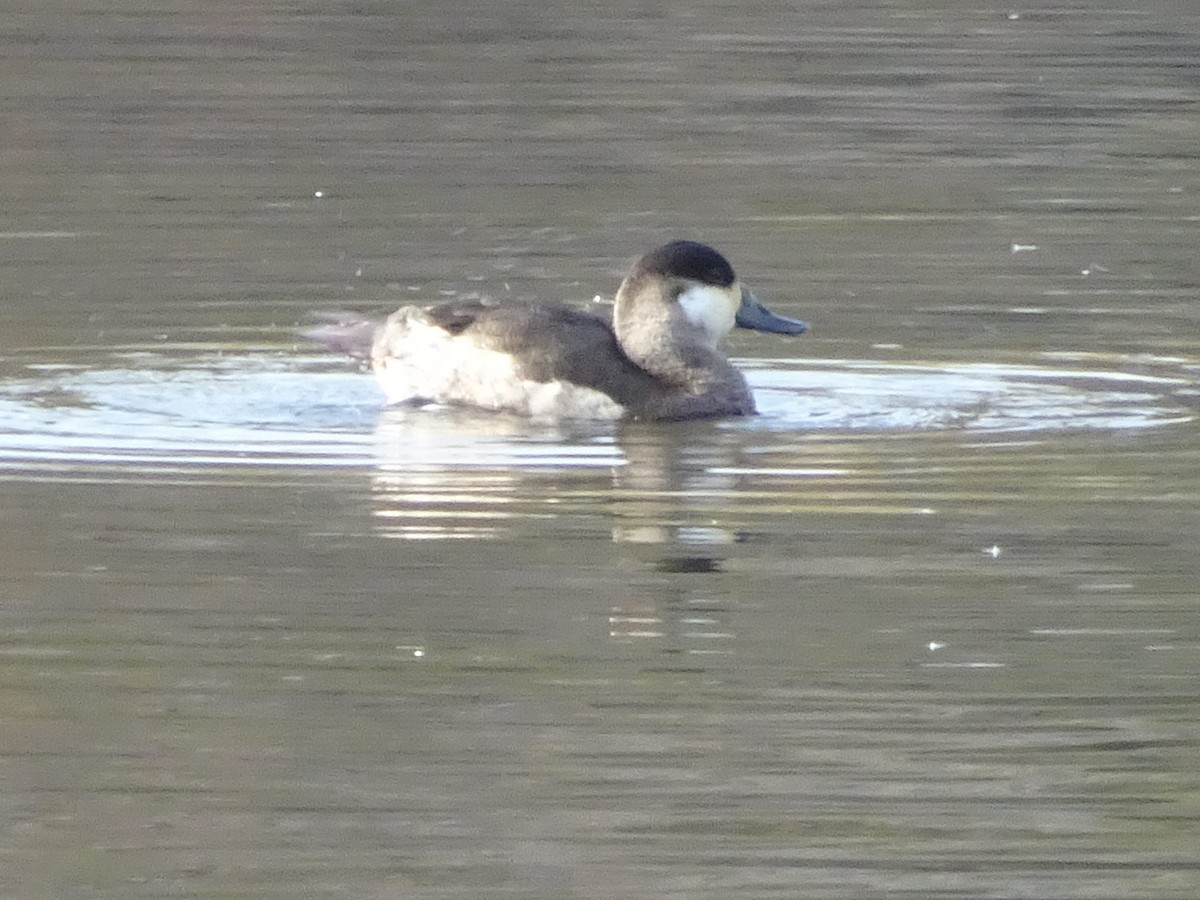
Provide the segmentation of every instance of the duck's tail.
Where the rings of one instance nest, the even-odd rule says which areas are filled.
[[[304,338],[323,344],[330,351],[343,353],[357,359],[367,360],[371,358],[374,340],[381,323],[363,317],[355,313],[343,311],[316,312],[315,317],[324,324],[301,333]]]

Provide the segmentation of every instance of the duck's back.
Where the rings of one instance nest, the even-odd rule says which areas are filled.
[[[491,303],[484,300],[443,303],[426,309],[406,307],[393,314],[379,330],[373,346],[373,363],[392,402],[428,401],[465,404],[547,418],[621,418],[664,390],[657,380],[627,359],[607,321],[559,304]]]

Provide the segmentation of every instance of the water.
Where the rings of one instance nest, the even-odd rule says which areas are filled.
[[[0,437],[0,459],[17,469],[45,462],[368,466],[378,464],[445,467],[529,461],[543,466],[551,455],[563,452],[568,466],[585,463],[560,441],[583,434],[610,446],[617,427],[577,422],[558,427],[452,410],[381,410],[381,396],[371,375],[335,370],[325,358],[281,353],[159,353],[143,350],[115,350],[92,362],[27,362],[25,376],[0,385],[0,413],[7,425]],[[761,408],[758,417],[721,423],[720,428],[767,433],[790,443],[828,431],[878,433],[950,430],[984,432],[1134,430],[1190,422],[1194,416],[1173,394],[1190,391],[1191,377],[1172,361],[1139,365],[1140,372],[1106,371],[1081,365],[1064,366],[930,365],[768,359],[742,362]],[[535,439],[533,452],[504,452],[504,442]],[[613,465],[616,456],[600,455],[599,465]]]
[[[1010,10],[974,4],[623,5],[594,10],[469,3],[245,8],[240,4],[17,4],[5,20],[7,150],[0,161],[0,248],[8,300],[0,305],[0,893],[14,897],[740,897],[1193,898],[1200,894],[1200,681],[1195,220],[1199,19],[1175,5],[1107,3]],[[735,334],[730,349],[755,389],[762,415],[714,423],[549,426],[461,410],[383,410],[371,377],[298,341],[308,313],[340,305],[380,313],[412,300],[478,294],[586,302],[610,294],[632,257],[671,236],[710,240],[776,310],[814,323],[804,338]]]

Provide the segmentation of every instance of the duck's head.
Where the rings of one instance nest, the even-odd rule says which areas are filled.
[[[772,333],[801,334],[808,329],[804,322],[776,315],[764,306],[749,290],[741,285],[731,265],[718,251],[703,243],[681,240],[660,246],[641,257],[617,294],[614,312],[614,325],[618,334],[655,322],[667,325],[683,322],[692,329],[702,343],[714,348],[735,326]]]

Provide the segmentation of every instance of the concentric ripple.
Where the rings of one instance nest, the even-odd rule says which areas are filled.
[[[458,410],[384,410],[371,375],[346,371],[323,357],[255,352],[240,354],[201,352],[183,356],[139,350],[113,353],[81,363],[29,361],[0,385],[0,462],[7,466],[54,463],[222,465],[359,466],[393,462],[399,445],[405,460],[444,465],[610,465],[620,457],[609,425],[570,433],[512,418]],[[1188,420],[1192,414],[1171,395],[1193,383],[1186,371],[1159,366],[1152,374],[1054,366],[755,360],[741,363],[756,393],[762,415],[752,420],[723,421],[720,427],[802,433],[833,430],[856,433],[914,431],[1014,432],[1093,429],[1143,429]]]

